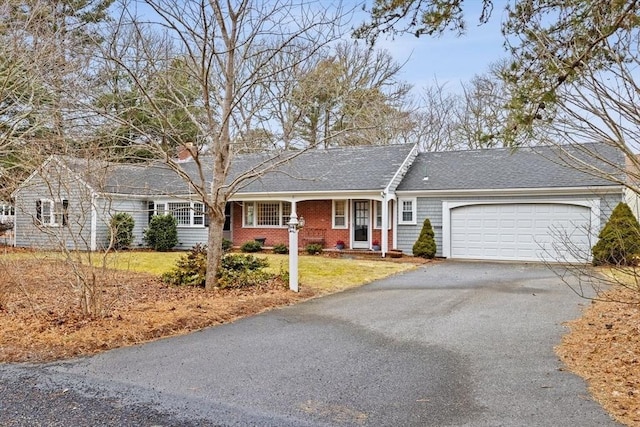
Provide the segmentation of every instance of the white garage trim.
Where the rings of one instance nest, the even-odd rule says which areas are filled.
[[[601,210],[599,198],[591,199],[574,200],[558,199],[533,199],[516,198],[512,199],[486,200],[442,201],[442,231],[443,255],[446,259],[451,257],[451,213],[452,209],[466,206],[481,205],[507,205],[530,204],[541,204],[570,205],[586,207],[590,210],[590,228],[589,232],[590,236],[597,236],[600,230],[600,216]]]

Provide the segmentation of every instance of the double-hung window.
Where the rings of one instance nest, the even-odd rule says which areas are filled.
[[[347,200],[333,200],[333,216],[332,214],[333,221],[333,229],[342,229],[347,228],[348,224],[347,211]]]
[[[417,220],[416,216],[417,214],[417,198],[400,198],[398,201],[398,210],[399,208],[398,223],[401,224],[408,224],[415,225]]]
[[[283,227],[287,225],[291,212],[291,202],[243,202],[243,227],[263,227],[268,228]]]
[[[169,202],[163,201],[149,204],[151,210],[150,213],[157,215],[161,215],[170,214],[175,218],[178,226],[183,227],[188,227],[192,226],[197,227],[201,227],[206,225],[204,204],[199,202]]]
[[[5,204],[1,205],[0,206],[0,216],[11,216],[15,215],[14,209],[13,206],[9,205],[3,205]]]
[[[56,201],[47,199],[36,200],[36,218],[39,224],[46,226],[66,226],[68,222],[68,200],[65,199]]]

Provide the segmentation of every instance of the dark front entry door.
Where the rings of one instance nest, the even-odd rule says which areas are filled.
[[[369,248],[369,234],[370,212],[370,202],[367,200],[357,200],[353,202],[354,221],[353,219],[353,248]]]

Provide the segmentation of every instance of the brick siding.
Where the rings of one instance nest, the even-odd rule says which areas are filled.
[[[305,218],[305,227],[325,230],[325,248],[333,248],[338,240],[343,240],[348,247],[350,239],[350,229],[332,229],[332,200],[312,200],[297,202],[297,215]],[[265,246],[273,246],[277,244],[284,244],[288,246],[289,240],[289,236],[287,227],[277,228],[263,228],[257,227],[247,228],[243,228],[242,223],[243,208],[241,202],[234,202],[232,212],[233,244],[239,246],[248,241],[258,238],[266,238]],[[372,229],[372,240],[377,240],[381,243],[381,229]],[[388,233],[389,239],[389,245],[391,248],[392,236],[392,232],[390,229]]]

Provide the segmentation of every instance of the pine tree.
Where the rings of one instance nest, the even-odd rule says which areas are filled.
[[[428,218],[424,220],[423,226],[417,241],[413,244],[413,254],[417,256],[430,259],[434,258],[436,251],[436,243],[434,237],[434,232],[431,224]]]
[[[593,266],[609,264],[616,265],[633,265],[637,262],[636,258],[640,253],[640,224],[626,203],[620,202],[613,211],[609,220],[598,236],[599,240],[592,250],[593,254]]]

